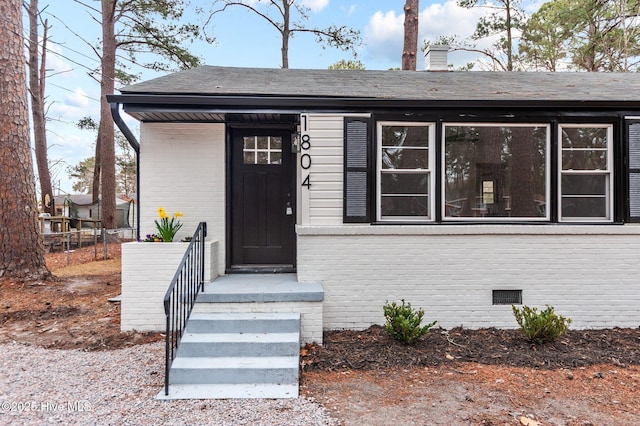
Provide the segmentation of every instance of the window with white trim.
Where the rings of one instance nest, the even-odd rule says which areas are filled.
[[[368,210],[356,220],[350,217],[350,222],[431,222],[435,221],[498,222],[536,221],[573,222],[613,222],[615,205],[614,180],[614,123],[601,123],[497,122],[407,122],[390,120],[376,122],[375,167],[359,172],[367,175],[355,197],[348,191],[351,186],[345,184],[345,203],[355,200],[376,212],[372,219]],[[629,188],[630,193],[640,186],[640,179],[633,175]],[[370,199],[371,179],[375,182],[375,201]],[[629,127],[630,141],[640,133],[637,129]],[[363,146],[352,145],[351,152],[365,152]],[[346,168],[345,180],[353,172]],[[439,166],[440,175],[436,176],[436,161]],[[435,141],[437,130],[441,137]],[[639,208],[628,213],[633,216]]]
[[[433,159],[434,155],[433,143],[435,136],[434,123],[404,122],[377,122],[377,129],[377,219],[381,221],[428,221],[433,220],[434,199]]]
[[[547,206],[550,183],[549,163],[550,129],[549,124],[491,123],[445,123],[443,130],[443,177],[442,181],[443,193],[442,218],[449,220],[491,220],[497,218],[511,220],[549,220],[549,210]]]
[[[613,125],[573,124],[560,124],[559,129],[560,140],[559,147],[560,174],[559,207],[559,216],[561,221],[612,221],[613,187],[612,168],[612,151]]]

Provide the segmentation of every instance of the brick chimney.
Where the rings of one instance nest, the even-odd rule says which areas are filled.
[[[425,54],[425,71],[448,71],[448,65],[447,56],[449,48],[449,45],[432,45],[427,48]]]

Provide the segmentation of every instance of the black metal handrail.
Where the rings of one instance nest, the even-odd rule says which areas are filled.
[[[175,357],[178,346],[199,291],[204,290],[204,278],[205,240],[207,233],[206,222],[200,222],[194,234],[178,268],[164,297],[164,308],[166,319],[165,393],[167,396],[169,392],[169,374],[171,365]]]

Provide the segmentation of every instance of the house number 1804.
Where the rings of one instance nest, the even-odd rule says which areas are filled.
[[[311,167],[312,161],[310,154],[308,152],[311,146],[310,137],[307,133],[301,136],[301,142],[300,146],[302,154],[300,158],[300,165],[303,170],[307,170]],[[303,180],[301,186],[307,187],[308,190],[311,185],[310,179],[310,175],[307,173]]]

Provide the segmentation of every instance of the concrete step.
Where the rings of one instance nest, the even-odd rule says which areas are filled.
[[[170,385],[177,384],[284,384],[293,385],[298,383],[298,356],[290,356],[288,357],[179,357],[174,360],[171,368]]]
[[[179,357],[243,357],[297,356],[299,352],[299,333],[185,333],[182,338],[179,345],[177,355]]]
[[[275,332],[282,333],[293,332],[298,333],[300,329],[300,313],[198,313],[194,312],[190,316],[186,330],[186,333],[256,333]]]
[[[318,282],[298,282],[296,274],[229,274],[218,278],[213,281],[205,284],[204,291],[199,293],[195,303],[236,303],[259,302],[311,302],[324,300],[324,291],[322,285]]]
[[[192,399],[237,399],[254,398],[273,399],[298,398],[298,383],[295,384],[282,385],[272,384],[174,384],[169,387],[169,396],[166,396],[163,389],[156,398],[163,400]]]
[[[209,398],[289,398],[298,396],[298,371],[300,340],[300,313],[193,313],[178,346],[176,357],[172,363],[169,379],[170,399]]]

